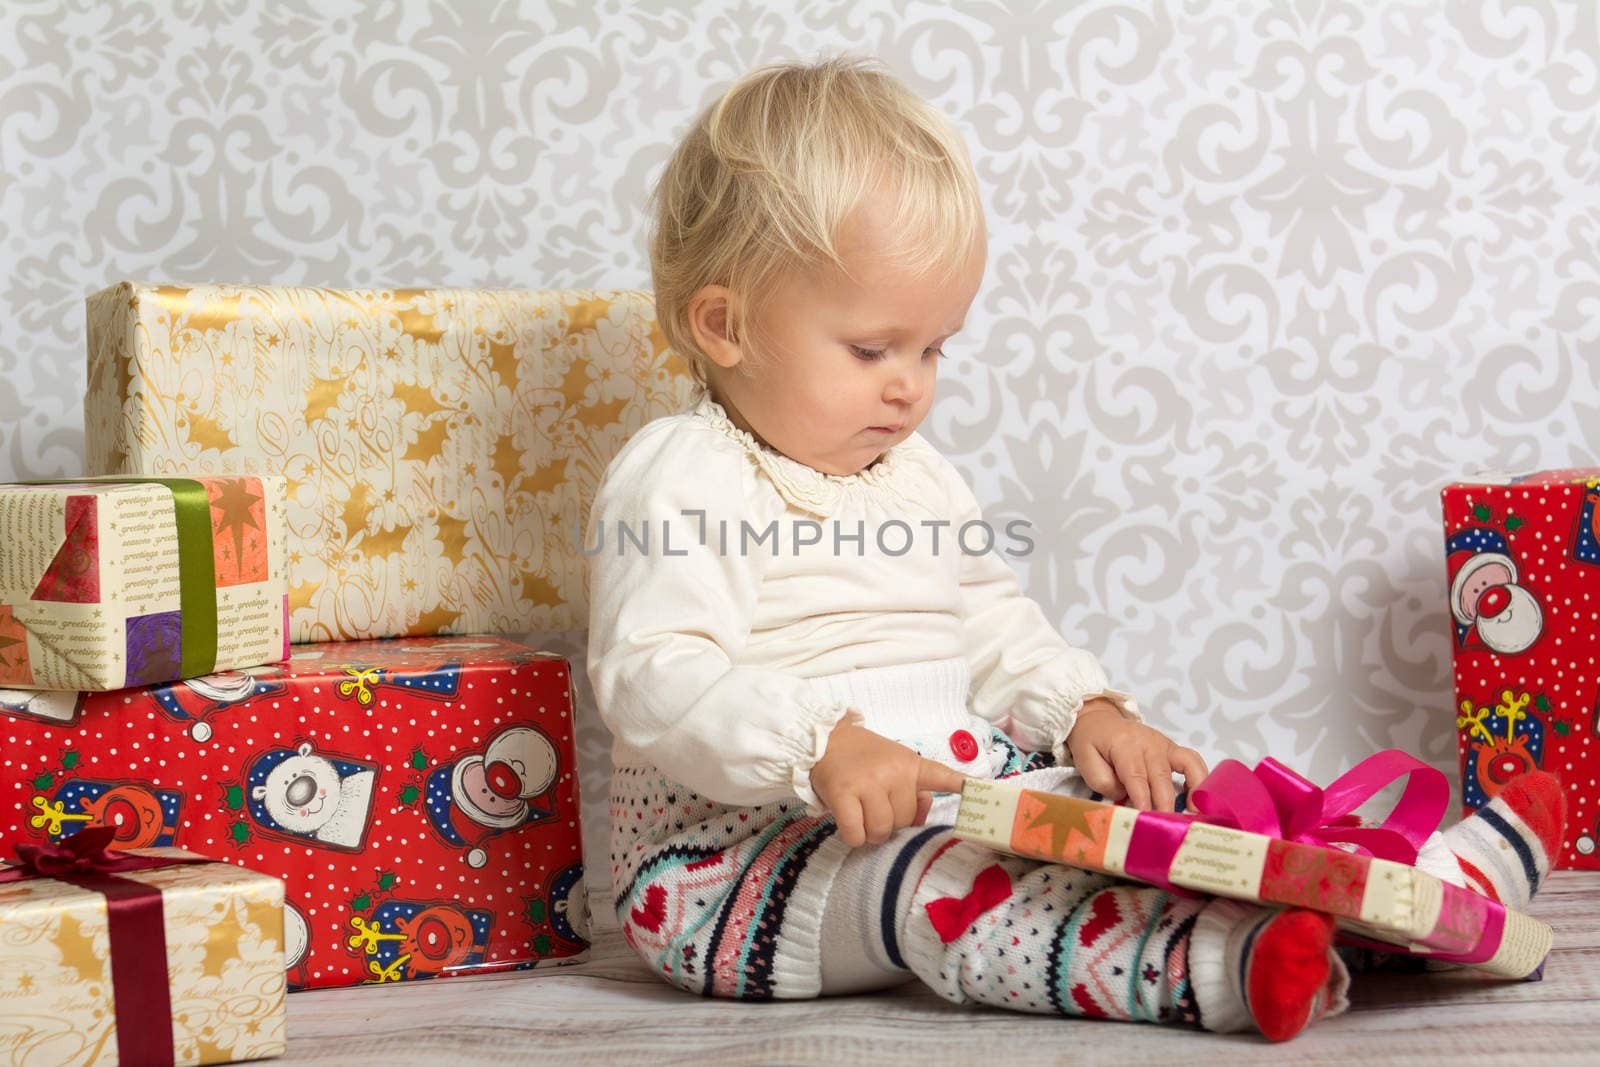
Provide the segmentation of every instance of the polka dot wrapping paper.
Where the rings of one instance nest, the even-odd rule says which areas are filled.
[[[116,848],[176,846],[284,879],[287,977],[290,989],[413,980],[577,961],[587,954],[588,917],[582,867],[570,666],[563,658],[496,637],[448,637],[300,645],[288,662],[144,688],[100,693],[0,692],[0,852],[23,841],[59,840],[94,824],[116,828]]]
[[[1456,717],[1464,811],[1480,808],[1517,774],[1537,766],[1558,775],[1567,791],[1567,835],[1554,866],[1569,869],[1600,869],[1600,665],[1600,470],[1563,469],[1513,477],[1482,476],[1478,482],[1453,484],[1442,491],[1454,663]]]

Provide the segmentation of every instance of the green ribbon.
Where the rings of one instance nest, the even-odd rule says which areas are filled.
[[[33,486],[93,484],[156,484],[164,486],[172,493],[179,555],[180,645],[180,671],[176,678],[197,677],[214,672],[217,658],[218,618],[214,550],[209,500],[204,484],[192,479],[119,476],[99,478],[58,479],[12,483]]]

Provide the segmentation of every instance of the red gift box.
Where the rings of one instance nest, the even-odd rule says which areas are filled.
[[[1488,802],[1513,776],[1536,766],[1555,773],[1565,785],[1568,804],[1566,837],[1553,865],[1569,869],[1600,869],[1600,744],[1596,744],[1600,641],[1600,470],[1565,469],[1447,486],[1442,492],[1455,675],[1455,695],[1464,810],[1469,812]]]
[[[174,845],[284,879],[290,988],[387,982],[529,967],[543,961],[575,962],[587,949],[587,911],[582,868],[570,670],[565,659],[498,638],[453,636],[295,646],[290,662],[138,689],[81,694],[0,691],[0,841],[60,840],[90,825],[112,825],[118,849]]]

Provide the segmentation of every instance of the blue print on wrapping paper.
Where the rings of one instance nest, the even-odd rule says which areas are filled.
[[[49,839],[57,841],[73,835],[91,825],[111,826],[115,832],[111,848],[123,849],[172,846],[175,842],[183,796],[181,792],[155,788],[146,783],[73,779],[63,783],[50,802],[39,796],[33,797],[34,824],[44,828]]]
[[[380,982],[427,979],[479,968],[483,965],[493,918],[492,912],[467,908],[449,900],[429,903],[393,899],[381,903],[374,911],[367,946],[369,982]]]
[[[189,734],[195,742],[205,743],[212,738],[214,731],[209,719],[217,712],[242,707],[261,697],[283,693],[288,686],[279,678],[281,667],[274,665],[218,673],[152,687],[151,693],[161,711],[172,721],[187,724]]]

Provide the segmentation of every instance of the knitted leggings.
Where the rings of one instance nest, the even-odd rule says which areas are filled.
[[[1251,1026],[1237,983],[1239,947],[1271,912],[1227,901],[1180,897],[1077,869],[1002,855],[956,839],[945,824],[901,830],[884,844],[849,850],[835,835],[832,818],[809,816],[793,803],[750,809],[710,807],[709,817],[660,849],[641,848],[642,860],[620,865],[616,911],[626,940],[666,981],[700,995],[759,1000],[857,992],[897,985],[914,976],[953,1003],[974,1002],[1033,1012],[1171,1023],[1231,1032]],[[639,797],[647,804],[685,800],[670,793]],[[691,842],[735,838],[726,848],[697,847]],[[615,805],[612,818],[626,817],[635,804]],[[1342,1008],[1342,988],[1332,990],[1333,1012]]]

